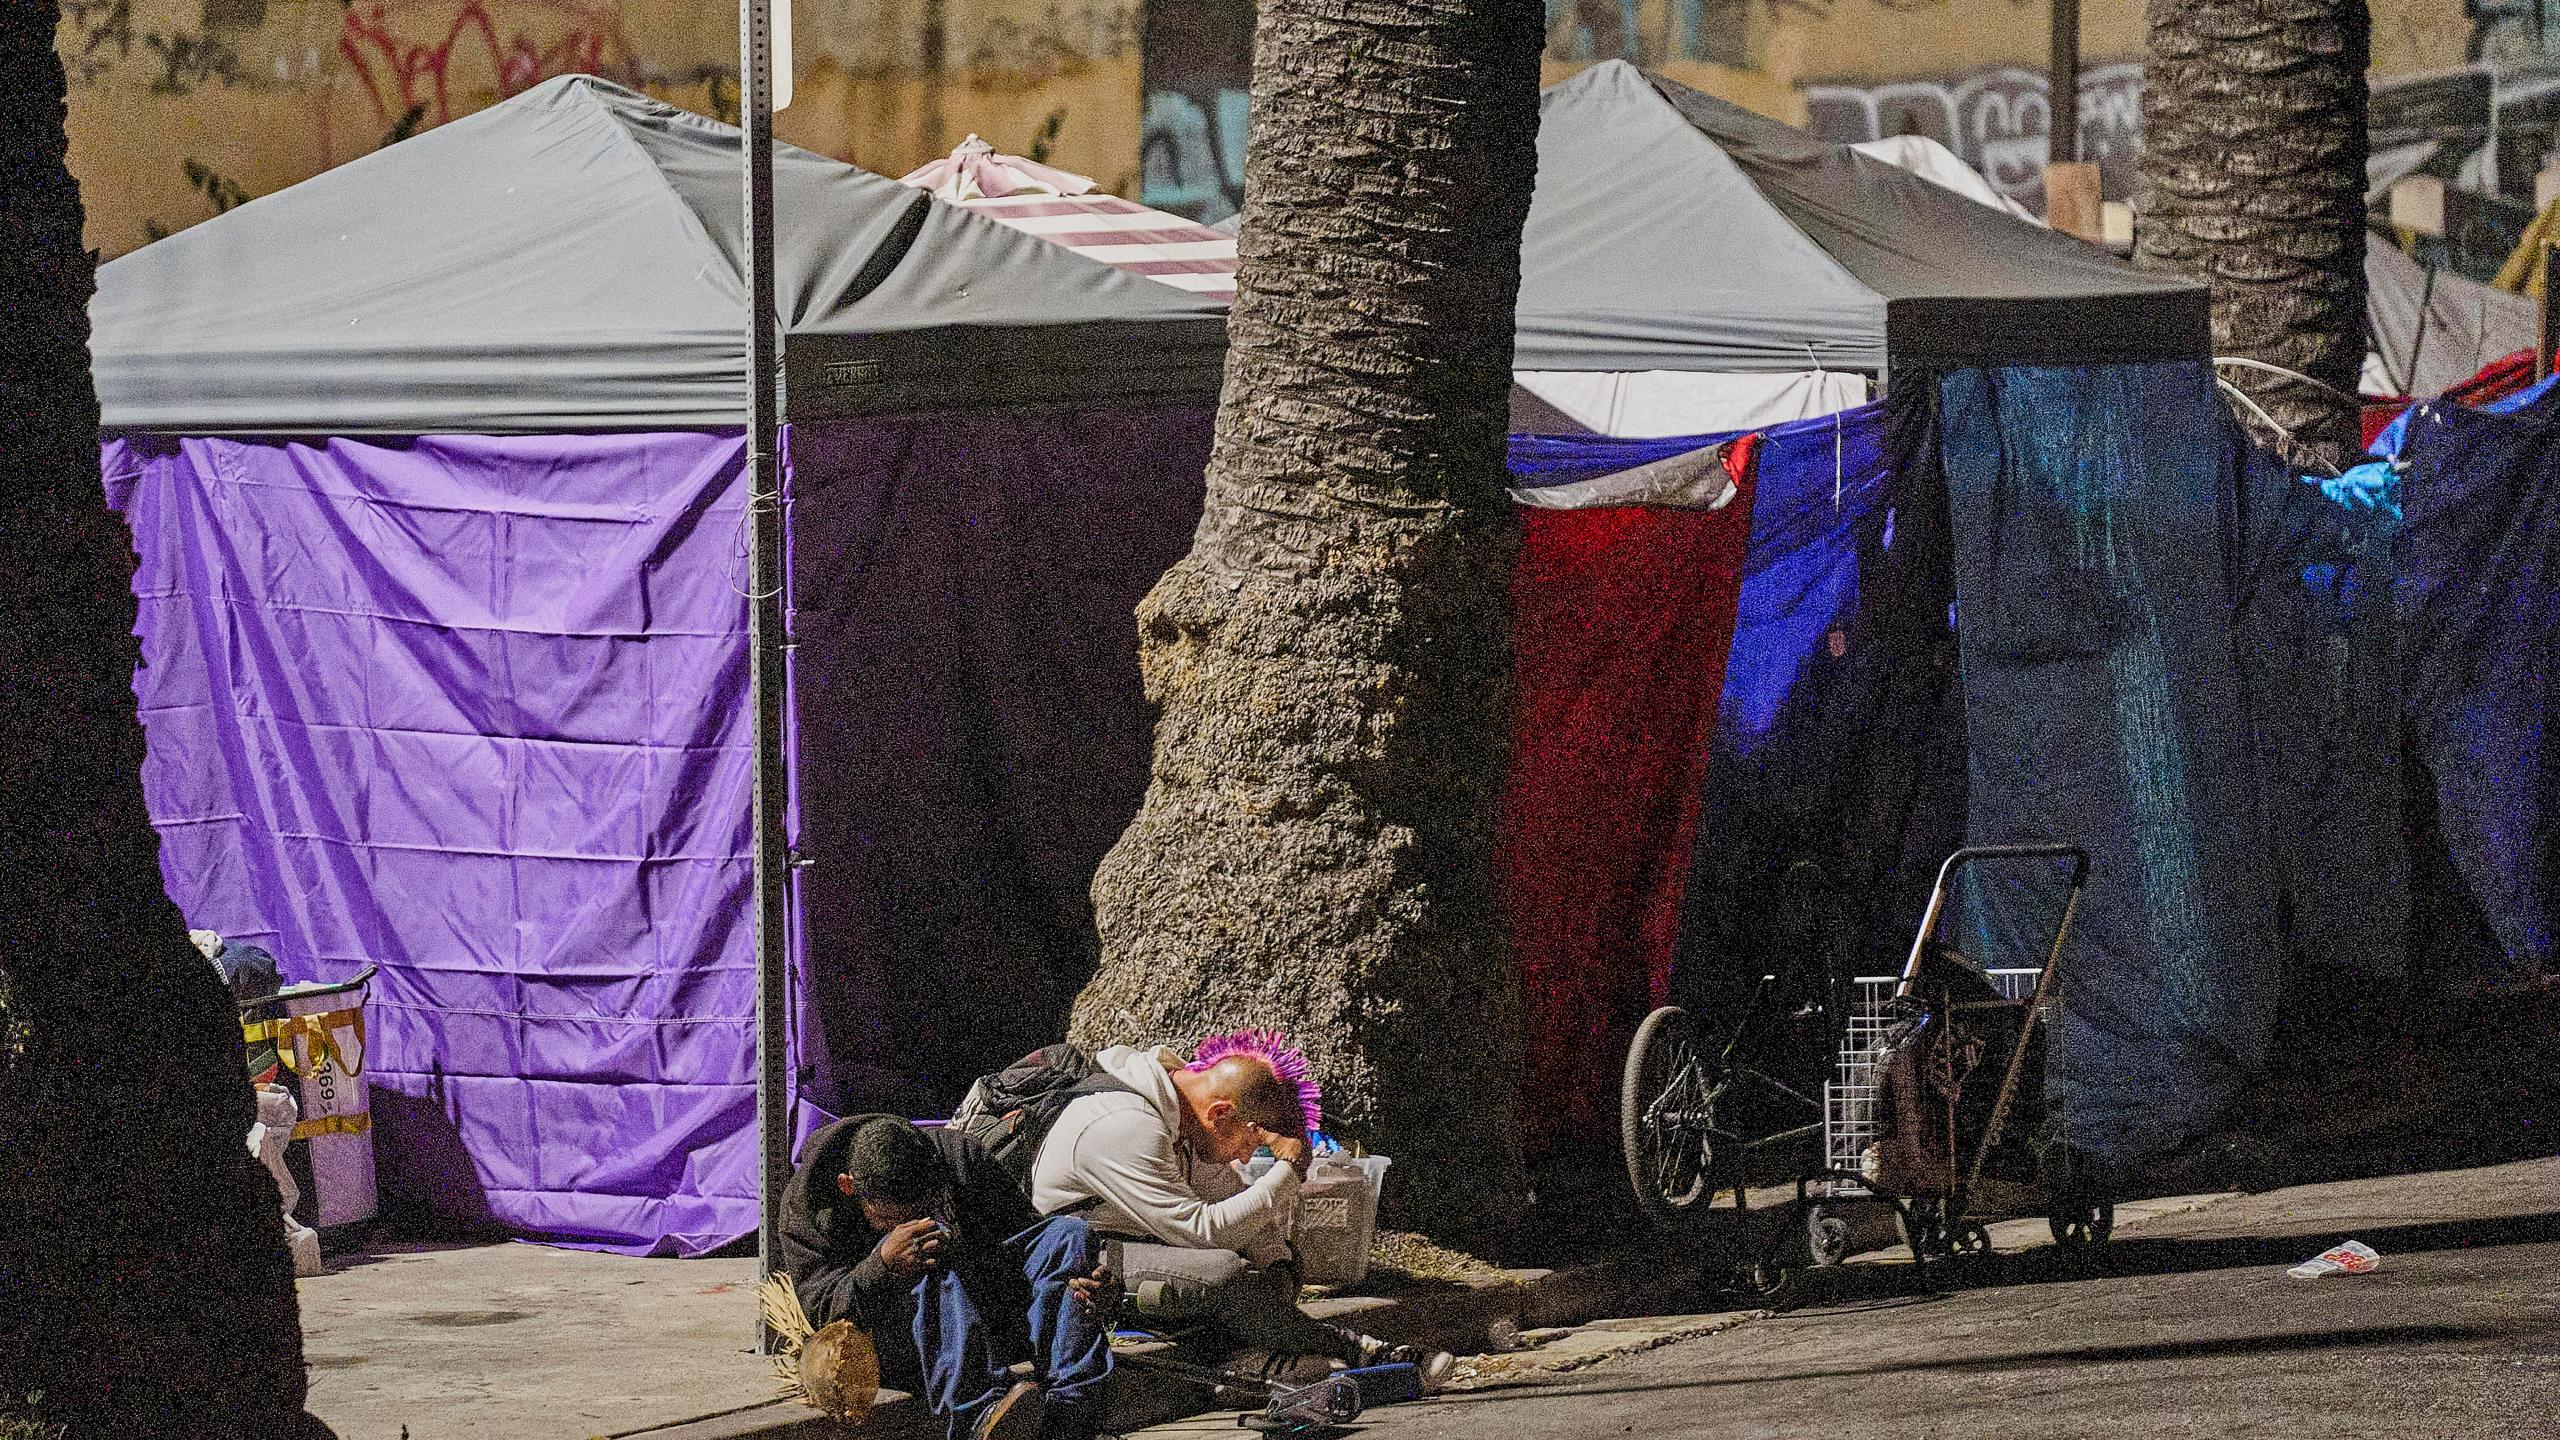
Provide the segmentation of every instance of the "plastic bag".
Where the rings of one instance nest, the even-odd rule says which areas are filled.
[[[258,1118],[248,1133],[248,1151],[268,1169],[278,1184],[287,1241],[297,1277],[323,1275],[319,1233],[292,1214],[301,1194],[286,1162],[285,1151],[299,1117],[299,1108],[291,1091],[282,1085],[266,1084],[257,1086]]]

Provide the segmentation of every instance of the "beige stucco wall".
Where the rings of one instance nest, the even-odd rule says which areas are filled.
[[[1741,64],[1719,64],[1679,57],[1675,13],[1679,0],[1638,0],[1636,33],[1647,64],[1674,79],[1790,121],[1802,120],[1802,85],[1952,78],[2006,65],[2042,70],[2049,58],[2048,10],[2044,0],[1774,0],[1742,7]],[[2463,65],[2475,25],[2459,0],[2372,0],[2374,76],[2386,79]],[[2141,0],[2083,0],[2080,32],[2085,65],[2137,62],[2142,52],[2144,16]],[[1552,43],[1545,71],[1550,84],[1582,67]],[[1709,24],[1727,18],[1709,9]]]
[[[429,127],[562,72],[592,70],[708,114],[735,111],[736,20],[731,0],[67,0],[59,45],[72,72],[71,155],[90,212],[89,241],[109,257],[204,218],[238,195],[263,195],[378,148],[410,114]],[[1127,194],[1138,184],[1143,99],[1139,62],[1140,0],[797,0],[798,99],[778,125],[783,138],[895,175],[943,151],[970,130],[1019,152],[1046,138],[1049,158]],[[1892,81],[1948,87],[1941,100],[1997,131],[2022,104],[2017,86],[2040,79],[2046,43],[2042,0],[1637,0],[1631,48],[1670,76],[1791,122],[1806,121],[1808,92],[1850,104]],[[2463,64],[2474,26],[2458,0],[2374,0],[2375,72],[2385,77]],[[2091,68],[2137,59],[2142,21],[2137,0],[2088,0],[2083,13],[2084,53]],[[1621,0],[1556,0],[1547,71],[1551,81],[1580,67],[1576,11]]]
[[[2042,70],[2048,61],[2047,9],[2042,0],[2023,5],[2010,0],[1819,0],[1806,4],[1755,4],[1742,11],[1747,26],[1742,65],[1716,64],[1680,58],[1668,44],[1647,58],[1651,67],[1674,79],[1791,122],[1802,121],[1801,86],[1824,83],[1855,83],[1955,77],[2011,64]],[[2142,7],[2134,0],[2100,0],[2082,5],[2083,55],[2090,64],[2137,57],[2141,46]],[[1668,35],[1673,0],[1641,0],[1638,29]],[[1551,49],[1547,68],[1551,81],[1579,67]]]
[[[70,158],[89,210],[88,241],[110,257],[211,215],[226,198],[269,193],[378,148],[415,108],[419,127],[438,124],[558,74],[584,70],[631,84],[692,110],[734,117],[737,13],[727,0],[266,0],[67,0],[58,45],[71,71]],[[895,175],[942,152],[972,129],[1010,149],[1027,150],[1055,119],[1050,158],[1124,190],[1135,182],[1139,109],[1135,0],[859,0],[858,4],[800,0],[794,15],[797,98],[777,124],[781,138]],[[939,27],[938,55],[925,41]]]

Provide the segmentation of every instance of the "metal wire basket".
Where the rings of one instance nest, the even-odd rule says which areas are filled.
[[[1871,1174],[1868,1153],[1881,1135],[1877,1057],[1893,1019],[1890,1003],[1901,980],[1898,975],[1858,976],[1850,981],[1854,994],[1832,1077],[1825,1082],[1824,1168],[1839,1172]],[[2005,999],[2022,1003],[2032,998],[2040,971],[2037,967],[1993,968],[1984,972],[1996,991]]]

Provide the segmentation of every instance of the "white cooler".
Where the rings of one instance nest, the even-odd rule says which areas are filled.
[[[1365,1277],[1374,1238],[1380,1191],[1391,1158],[1379,1155],[1352,1156],[1338,1151],[1313,1156],[1290,1226],[1300,1264],[1300,1278],[1308,1284],[1336,1286],[1356,1283]],[[1266,1152],[1245,1163],[1241,1172],[1249,1184],[1276,1163]]]
[[[1364,1279],[1369,1264],[1384,1173],[1390,1162],[1388,1156],[1317,1155],[1301,1188],[1293,1236],[1298,1251],[1302,1279],[1311,1284],[1348,1285]]]

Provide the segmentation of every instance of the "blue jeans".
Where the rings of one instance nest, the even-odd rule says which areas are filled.
[[[1104,1382],[1112,1369],[1107,1333],[1069,1291],[1068,1281],[1094,1271],[1099,1251],[1083,1219],[1070,1216],[1050,1217],[992,1249],[921,1278],[906,1298],[911,1323],[904,1335],[885,1322],[873,1336],[886,1376],[922,1376],[922,1395],[954,1440],[965,1436],[981,1412],[1010,1389],[1009,1364],[1027,1358],[1033,1362],[1047,1391],[1047,1435],[1058,1440],[1085,1440],[1097,1431],[1104,1414]]]

